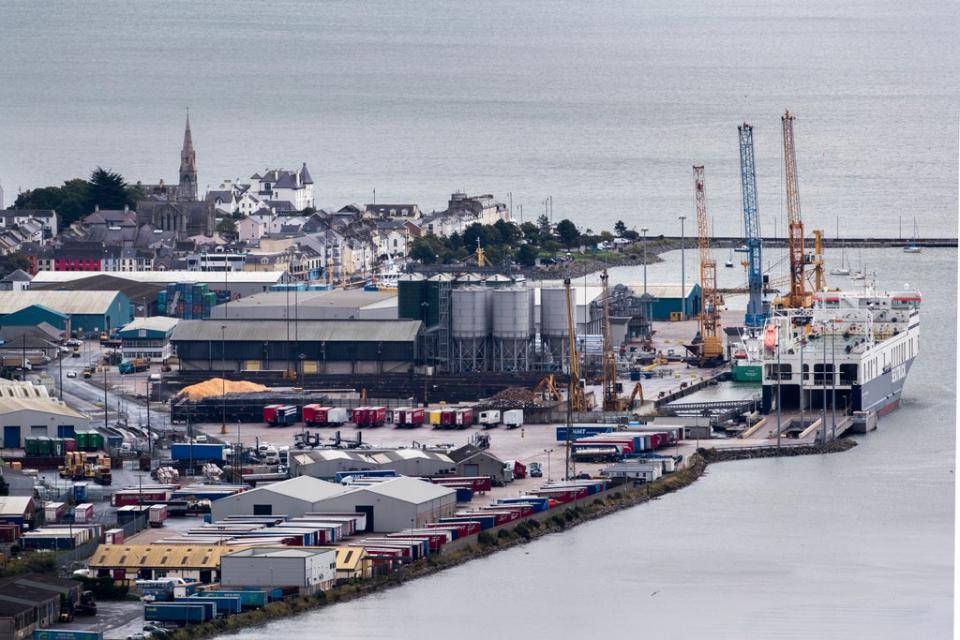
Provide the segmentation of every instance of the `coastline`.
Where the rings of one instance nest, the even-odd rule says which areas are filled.
[[[214,637],[253,628],[268,622],[297,615],[393,588],[415,579],[426,577],[455,566],[533,541],[541,537],[568,529],[641,504],[687,487],[702,477],[710,464],[744,459],[837,453],[847,451],[858,444],[854,440],[843,439],[826,444],[784,448],[778,452],[775,448],[752,452],[743,450],[726,452],[722,450],[700,448],[690,459],[686,467],[654,482],[633,487],[614,487],[601,498],[585,498],[581,503],[545,516],[540,520],[529,518],[516,524],[495,528],[496,536],[482,531],[476,541],[456,551],[429,557],[410,564],[391,574],[339,585],[328,591],[269,604],[264,608],[177,630],[170,635],[172,640],[189,640]]]

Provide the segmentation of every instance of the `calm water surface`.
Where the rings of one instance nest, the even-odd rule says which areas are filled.
[[[749,120],[755,128],[761,220],[767,234],[782,215],[780,116],[786,107],[795,112],[801,197],[807,222],[833,232],[837,215],[850,233],[896,236],[900,215],[908,229],[915,215],[925,235],[955,235],[957,205],[958,4],[950,1],[714,0],[684,4],[667,0],[602,4],[563,1],[369,2],[277,0],[268,4],[232,1],[6,0],[0,12],[0,180],[10,202],[17,191],[87,174],[97,163],[146,182],[176,181],[184,110],[190,106],[202,188],[274,166],[310,165],[321,207],[377,199],[442,209],[453,189],[512,195],[528,221],[539,215],[544,197],[553,194],[555,219],[567,216],[586,227],[610,228],[616,219],[660,233],[678,233],[676,215],[693,213],[692,163],[706,164],[707,192],[718,235],[740,231],[737,124]]]

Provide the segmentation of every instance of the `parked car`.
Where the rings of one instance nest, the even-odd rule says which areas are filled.
[[[77,373],[74,371],[70,371],[65,375],[69,378],[75,378],[77,377]]]

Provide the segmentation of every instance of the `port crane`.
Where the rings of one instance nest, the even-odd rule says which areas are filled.
[[[784,305],[791,308],[805,308],[810,306],[810,298],[806,292],[805,267],[807,260],[804,248],[804,226],[802,221],[799,200],[796,154],[793,128],[794,116],[787,110],[782,118],[782,126],[784,161],[784,171],[788,219],[788,233],[790,284],[790,291]]]
[[[699,336],[700,342],[699,365],[704,366],[713,366],[722,361],[723,355],[722,339],[719,335],[719,297],[717,289],[716,268],[716,261],[710,253],[710,238],[709,223],[706,206],[703,165],[693,165],[700,263],[701,307],[699,318]]]
[[[569,371],[568,402],[571,412],[581,412],[589,410],[582,383],[579,358],[576,346],[576,329],[573,312],[573,298],[571,282],[570,278],[565,278],[564,283],[567,313]]]
[[[749,295],[745,321],[747,327],[759,328],[763,326],[769,310],[763,299],[762,246],[762,238],[760,232],[753,139],[753,129],[751,125],[744,123],[738,127],[739,134],[742,200],[744,218],[745,240],[748,256],[746,265],[748,270],[748,287]]]

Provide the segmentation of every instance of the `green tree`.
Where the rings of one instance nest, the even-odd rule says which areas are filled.
[[[493,225],[499,234],[502,242],[506,245],[511,247],[516,245],[520,235],[520,229],[514,224],[503,220],[499,220]]]
[[[486,251],[489,251],[500,244],[502,240],[499,233],[495,227],[478,223],[473,223],[465,229],[462,237],[463,241],[463,247],[471,252],[476,251],[478,238],[480,246]]]
[[[627,228],[625,224],[622,220],[618,220],[614,226],[614,230],[618,237],[623,237],[627,231]]]
[[[532,243],[536,244],[540,238],[540,228],[535,224],[528,221],[521,224],[519,230],[528,243]]]
[[[580,233],[575,224],[568,219],[563,219],[557,224],[556,228],[560,241],[564,246],[569,247],[577,245],[580,237]]]
[[[89,182],[78,178],[67,181],[60,187],[51,186],[28,190],[19,194],[11,209],[52,209],[57,211],[60,227],[66,227],[89,213],[88,206],[88,196]]]
[[[19,254],[9,254],[0,256],[0,277],[5,277],[15,270],[20,269],[28,271],[30,267],[30,261],[26,256]]]
[[[522,265],[526,267],[531,267],[535,265],[538,253],[536,247],[530,244],[523,244],[520,248],[517,254],[517,261]]]
[[[230,217],[224,216],[219,222],[216,227],[217,233],[232,235],[237,233],[237,228],[235,220]]]
[[[103,209],[122,209],[126,206],[135,207],[136,202],[129,190],[122,175],[98,167],[92,172],[87,193],[89,203],[88,210],[92,210],[96,205]]]
[[[546,237],[551,235],[550,224],[549,219],[546,214],[541,214],[537,220],[537,225],[540,231],[541,235]]]

